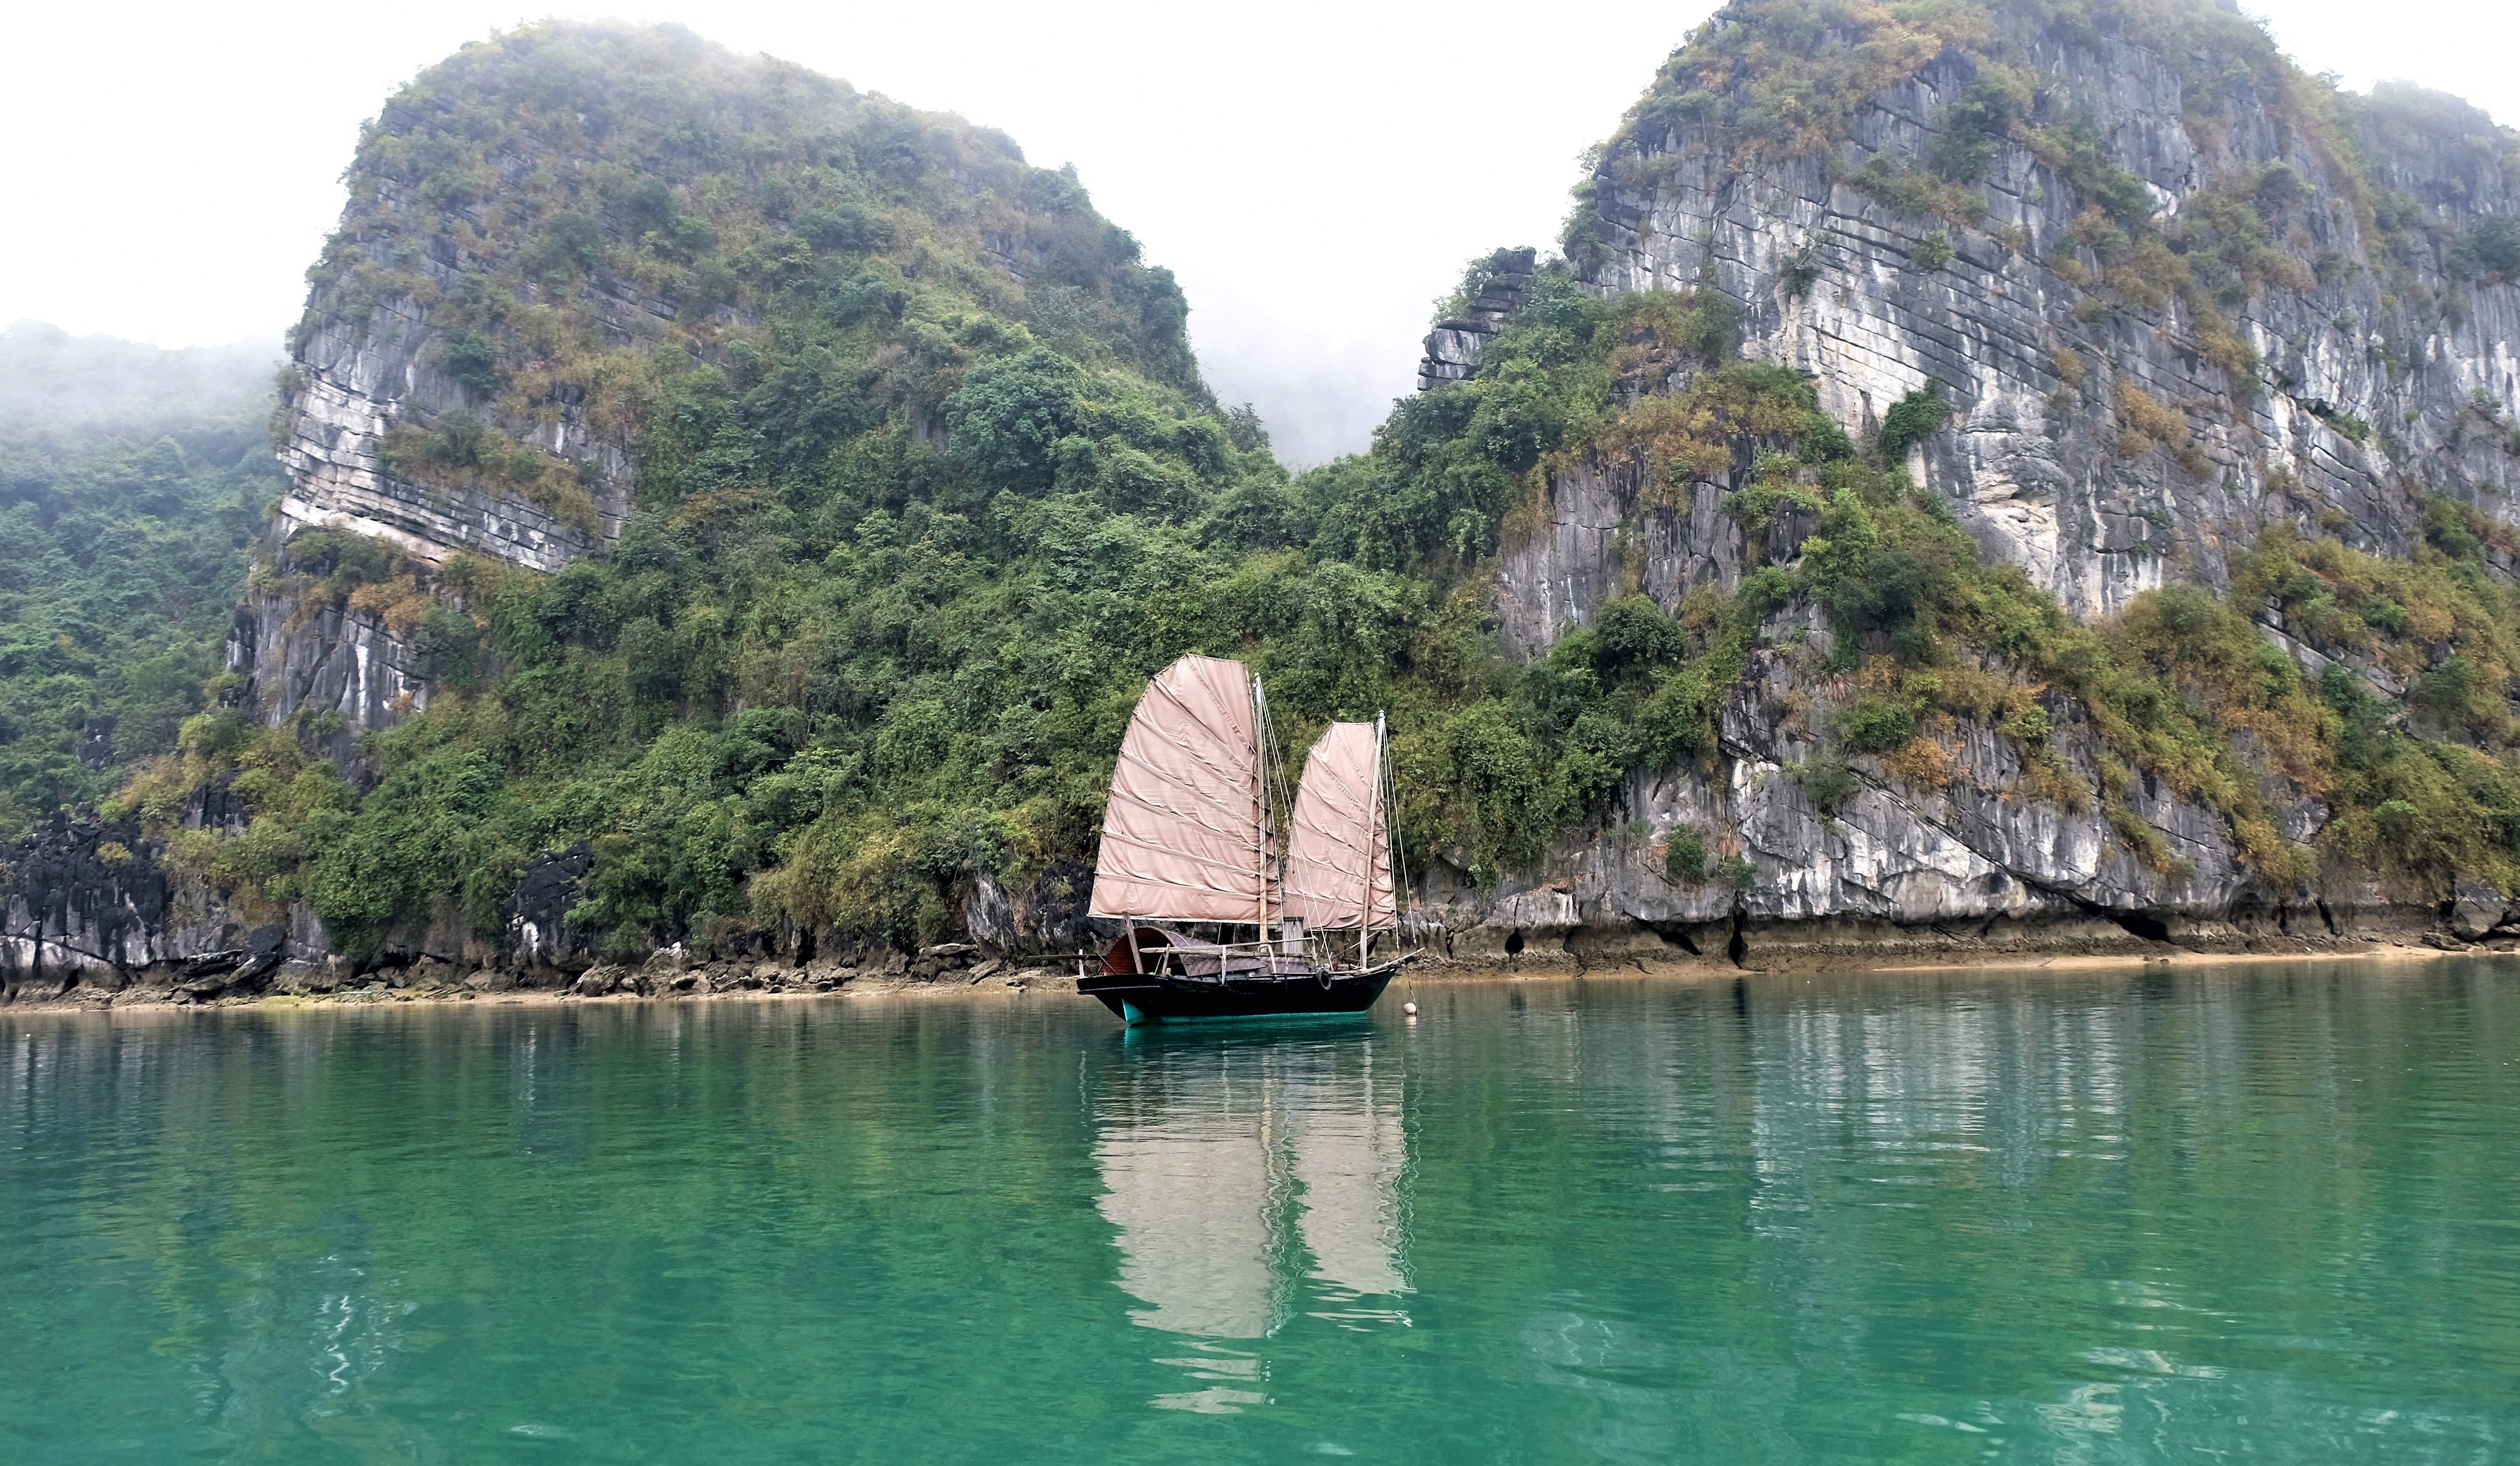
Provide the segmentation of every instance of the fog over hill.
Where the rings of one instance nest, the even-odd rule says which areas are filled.
[[[229,416],[248,410],[274,392],[274,374],[285,358],[278,340],[166,349],[100,335],[78,336],[40,322],[19,321],[0,331],[0,430],[183,423]]]

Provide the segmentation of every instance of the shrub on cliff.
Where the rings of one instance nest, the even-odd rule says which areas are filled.
[[[1905,458],[1910,447],[1928,439],[1951,416],[1952,408],[1935,386],[1929,385],[1909,392],[1885,412],[1875,446],[1886,461],[1897,462]]]
[[[2453,249],[2452,259],[2454,270],[2496,283],[2520,280],[2520,216],[2491,215],[2480,219],[2461,235]]]

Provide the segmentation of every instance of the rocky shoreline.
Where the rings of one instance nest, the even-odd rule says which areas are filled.
[[[153,964],[134,973],[89,970],[67,975],[51,992],[22,984],[7,1000],[10,1007],[83,1008],[257,1003],[277,999],[321,1003],[514,998],[703,998],[736,994],[813,994],[838,991],[957,989],[985,985],[1017,989],[1051,981],[1072,981],[1072,974],[1043,964],[1011,962],[965,943],[944,943],[913,955],[891,951],[860,965],[832,960],[798,963],[749,957],[705,959],[678,947],[656,951],[641,966],[599,962],[590,966],[471,966],[427,955],[407,964],[359,970],[339,961],[282,960],[276,943],[267,948],[214,952],[187,961]]]
[[[592,857],[580,848],[529,862],[502,940],[477,938],[445,910],[408,921],[380,951],[356,957],[331,950],[322,926],[303,908],[250,921],[227,910],[216,893],[165,867],[138,830],[88,825],[48,830],[0,849],[0,1008],[174,1006],[258,1001],[355,1002],[511,997],[572,1000],[1023,987],[1064,983],[1110,939],[1101,924],[1068,910],[1056,925],[1011,920],[1004,895],[976,902],[968,936],[907,952],[847,940],[841,933],[729,929],[627,962],[608,960],[599,940],[566,921]],[[1834,972],[1957,965],[2031,965],[2091,958],[2352,956],[2393,951],[2520,950],[2520,905],[2485,884],[2462,880],[2447,901],[2393,900],[2369,890],[2288,903],[2232,898],[2188,910],[1985,898],[1992,909],[1951,911],[1939,900],[1903,916],[1803,907],[1761,910],[1781,900],[1765,887],[1737,894],[1730,909],[1674,909],[1648,900],[1640,857],[1581,868],[1576,879],[1497,894],[1482,908],[1427,901],[1418,975],[1655,972]]]
[[[82,984],[49,995],[22,990],[4,1006],[14,1012],[353,1006],[394,1003],[560,1003],[1050,993],[1073,995],[1074,967],[993,958],[960,943],[864,966],[836,962],[696,961],[667,950],[639,967],[603,963],[579,973],[463,969],[433,959],[329,983],[317,964],[288,963],[257,974],[244,963],[224,974],[144,973],[120,987]],[[2520,937],[2502,934],[2475,943],[2439,929],[2404,940],[2380,936],[2193,945],[2151,942],[2071,950],[1948,944],[1895,952],[1876,945],[1771,950],[1750,961],[1669,949],[1587,950],[1554,947],[1506,957],[1458,959],[1429,955],[1410,964],[1403,983],[1539,982],[1638,978],[1695,979],[2003,969],[2062,972],[2291,961],[2428,962],[2448,959],[2520,955]]]

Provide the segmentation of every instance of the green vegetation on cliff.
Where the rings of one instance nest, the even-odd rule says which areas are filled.
[[[1188,308],[1168,270],[1140,265],[1136,241],[1096,213],[1073,172],[1033,168],[1004,134],[899,105],[781,62],[737,56],[679,29],[548,23],[467,47],[396,94],[360,141],[342,223],[309,276],[318,294],[305,330],[329,315],[360,328],[384,313],[428,312],[430,360],[465,390],[467,409],[434,423],[405,423],[388,446],[414,478],[462,477],[524,494],[586,521],[584,476],[553,456],[480,436],[481,418],[519,435],[569,412],[605,440],[637,444],[641,501],[669,504],[705,480],[830,478],[835,451],[874,433],[923,430],[971,366],[1041,344],[1084,372],[1112,375],[1157,419],[1210,410],[1183,332]],[[1196,470],[1232,477],[1213,457]]]
[[[1824,808],[1852,793],[1844,760],[1878,755],[1885,776],[1929,790],[1951,775],[1945,745],[1959,718],[1996,725],[2022,747],[2032,795],[2112,807],[2140,774],[2224,809],[2269,876],[2308,875],[2313,857],[2274,833],[2260,770],[2268,765],[2338,806],[2334,853],[2415,874],[2509,871],[2520,793],[2494,759],[2387,725],[2347,686],[2305,680],[2238,613],[2192,589],[2154,593],[2106,627],[2077,626],[2012,566],[1990,566],[1932,500],[1846,441],[1792,374],[1722,359],[1720,313],[1686,296],[1595,301],[1550,274],[1470,383],[1405,403],[1369,453],[1285,483],[1266,475],[1227,487],[1195,480],[1159,506],[1115,503],[1105,480],[1062,478],[1058,435],[1008,427],[1096,412],[1059,359],[1028,347],[948,403],[969,445],[932,458],[904,443],[866,500],[818,506],[851,525],[826,542],[775,492],[709,490],[642,517],[611,554],[549,578],[460,565],[451,577],[487,625],[426,713],[371,741],[384,779],[362,799],[235,710],[197,719],[184,777],[136,788],[162,796],[226,772],[262,816],[244,840],[187,837],[197,859],[277,895],[305,894],[351,942],[442,896],[493,928],[516,870],[531,851],[590,838],[600,856],[588,919],[631,945],[731,922],[827,922],[878,940],[931,939],[949,929],[958,893],[981,872],[1009,886],[1081,877],[1117,735],[1146,674],[1185,649],[1249,657],[1298,740],[1324,718],[1391,710],[1413,849],[1448,849],[1484,877],[1536,860],[1552,834],[1599,814],[1628,768],[1716,756],[1715,717],[1773,614],[1805,597],[1826,612],[1841,651],[1808,671],[1843,693],[1815,719],[1824,753],[1798,773]],[[1756,468],[1730,507],[1755,532],[1790,506],[1817,527],[1791,565],[1757,569],[1734,597],[1701,586],[1673,618],[1632,594],[1529,667],[1508,663],[1484,634],[1479,561],[1544,474],[1589,454],[1632,458],[1671,491],[1741,458]],[[2446,521],[2442,548],[2396,567],[2271,541],[2260,575],[2299,549],[2286,596],[2320,605],[2318,585],[2415,585],[2477,645],[2460,690],[2506,680],[2513,615]],[[322,596],[388,608],[437,603],[369,594],[409,572],[388,552],[300,545]],[[2047,687],[2071,691],[2108,750],[2095,790],[2051,754]],[[2122,813],[2117,827],[2141,857],[2167,863],[2157,833]],[[2342,648],[2357,635],[2335,612],[2317,634]],[[1676,371],[1679,391],[1638,392],[1645,376]],[[2343,592],[2386,627],[2385,596]]]
[[[1941,149],[1930,160],[1933,174],[1960,184],[1982,179],[1996,138],[2006,136],[2028,109],[2034,42],[2047,38],[2092,42],[2112,37],[2146,49],[2179,77],[2187,114],[2199,135],[2216,135],[2234,100],[2272,106],[2286,124],[2316,131],[2321,144],[2341,147],[2326,127],[2339,101],[2332,87],[2307,75],[2280,54],[2260,23],[2235,9],[2196,0],[1734,0],[1675,52],[1604,149],[1608,155],[1682,120],[1719,122],[1742,160],[1772,162],[1832,151],[1851,134],[1857,115],[1871,100],[1948,54],[1963,58],[1980,75],[1974,90],[1958,101]]]

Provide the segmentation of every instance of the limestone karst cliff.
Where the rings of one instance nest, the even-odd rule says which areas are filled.
[[[1827,414],[1854,432],[1879,432],[1897,405],[1926,394],[1949,406],[1949,425],[1905,448],[1906,468],[1983,547],[2084,618],[2106,618],[2148,589],[2184,581],[2230,593],[2235,564],[2278,525],[2380,556],[2408,555],[2447,499],[2507,524],[2520,418],[2514,136],[2456,101],[2400,86],[2347,98],[2298,74],[2234,11],[2172,6],[1986,7],[1911,23],[1868,5],[1731,6],[1676,56],[1600,155],[1564,243],[1579,279],[1598,294],[1704,290],[1732,307],[1743,354],[1804,373]],[[2353,861],[2302,882],[2249,865],[2227,820],[2145,780],[2130,796],[2180,854],[2147,870],[2100,813],[2017,798],[2016,750],[1965,724],[1947,740],[1955,776],[1924,788],[1861,759],[1862,794],[1823,815],[1783,775],[1830,740],[1786,705],[1846,696],[1772,662],[1755,666],[1725,710],[1725,756],[1710,770],[1633,775],[1621,798],[1633,836],[1567,840],[1525,889],[1466,908],[1487,930],[1713,929],[1732,917],[1807,925],[1776,941],[1938,942],[2040,918],[2133,917],[2139,932],[2328,934],[2429,893]],[[1753,546],[1726,505],[1751,476],[1735,471],[1664,488],[1640,459],[1604,453],[1547,474],[1541,506],[1497,561],[1495,606],[1506,641],[1532,656],[1637,589],[1676,612],[1692,584],[1732,587],[1762,558],[1792,561],[1791,545]],[[1688,826],[1737,831],[1761,877],[1744,892],[1672,886],[1652,865],[1662,838]],[[2271,811],[2288,842],[2315,843],[2329,815],[2321,800],[2277,774]],[[2314,678],[2334,659],[2270,602],[2246,608]],[[2060,742],[2095,788],[2105,752],[2068,736]],[[2379,698],[2403,700],[2407,681],[2353,656]],[[2508,536],[2488,535],[2480,559],[2507,575]]]
[[[1077,944],[1102,789],[1128,707],[1150,670],[1190,649],[1251,660],[1297,748],[1326,719],[1389,710],[1427,940],[1450,954],[1691,958],[2314,942],[2498,928],[2520,878],[2520,598],[2511,586],[2520,257],[2513,137],[2461,104],[2402,88],[2352,98],[2299,73],[2244,19],[2211,4],[1991,0],[1915,13],[1837,0],[1738,0],[1676,53],[1585,178],[1558,256],[1508,249],[1473,266],[1372,451],[1289,479],[1249,414],[1218,410],[1188,352],[1182,297],[1064,173],[1031,167],[1004,137],[669,31],[544,25],[467,50],[397,96],[362,139],[342,226],[317,266],[278,424],[290,484],[229,638],[229,670],[179,750],[104,808],[125,867],[73,823],[24,848],[7,960],[14,988],[184,968],[310,982],[415,963],[551,978],[669,946],[791,966],[952,946],[1033,953]]]
[[[2274,520],[2382,554],[2404,554],[2418,537],[2428,495],[2446,492],[2506,520],[2520,404],[2520,290],[2470,253],[2479,225],[2514,214],[2513,136],[2454,99],[2392,85],[2367,98],[2337,97],[2292,70],[2237,12],[2135,6],[2076,14],[1996,6],[1982,31],[1914,29],[1867,7],[1820,7],[1815,48],[1896,49],[1922,62],[1866,78],[1822,147],[1744,130],[1756,79],[1720,98],[1702,88],[1741,75],[1775,20],[1760,6],[1718,22],[1680,56],[1601,156],[1567,244],[1588,283],[1612,292],[1708,284],[1738,306],[1745,353],[1811,373],[1824,408],[1846,425],[1873,428],[1910,391],[1937,389],[1954,404],[1953,431],[1917,445],[1914,469],[1994,555],[2020,565],[2079,615],[2102,614],[2165,579],[2228,586],[2229,555]]]
[[[292,481],[272,528],[274,578],[240,610],[230,659],[268,721],[285,722],[304,709],[338,714],[341,738],[383,727],[428,702],[430,680],[408,634],[369,606],[304,604],[290,582],[296,537],[313,528],[390,544],[422,583],[458,556],[550,573],[608,546],[622,533],[641,468],[658,468],[647,419],[677,375],[759,364],[763,318],[796,306],[780,294],[823,265],[812,305],[824,329],[897,325],[912,292],[1020,319],[1036,303],[1163,380],[1195,387],[1169,275],[1134,266],[1134,245],[1094,217],[1072,182],[1028,166],[1004,136],[905,108],[774,61],[738,59],[682,31],[551,26],[467,49],[390,100],[362,137],[342,222],[316,265],[280,413],[280,458]],[[920,427],[921,382],[951,361],[912,335],[938,362],[902,349],[841,389],[859,398],[844,411],[871,422],[906,408]],[[788,381],[787,389],[823,393],[837,384]]]

